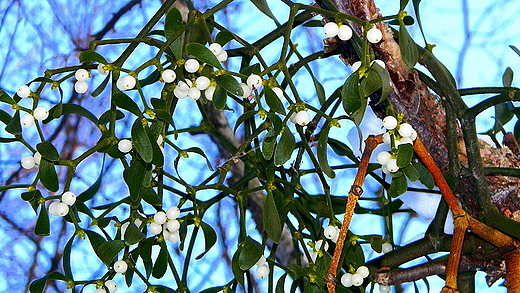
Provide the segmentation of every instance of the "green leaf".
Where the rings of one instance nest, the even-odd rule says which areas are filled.
[[[400,11],[403,11],[406,7],[409,2],[409,0],[400,0]]]
[[[132,113],[138,117],[142,117],[142,113],[138,105],[127,95],[122,92],[118,91],[117,91],[113,93],[112,99],[115,105]]]
[[[241,287],[244,288],[245,283],[244,272],[240,267],[239,262],[239,257],[243,248],[240,245],[239,247],[232,257],[232,266],[231,268],[234,276],[236,280]]]
[[[509,46],[514,52],[520,56],[520,51],[517,47],[513,45],[509,45]]]
[[[243,243],[242,246],[241,252],[239,256],[239,266],[241,270],[247,270],[254,266],[263,254],[263,248],[261,244],[255,240],[248,236]]]
[[[168,252],[166,248],[164,241],[161,245],[161,248],[158,256],[154,264],[152,272],[152,276],[157,279],[159,279],[163,277],[167,269]]]
[[[219,69],[223,69],[219,61],[215,55],[207,48],[203,45],[199,43],[190,43],[186,45],[186,49],[187,53],[191,55],[197,59],[198,60],[209,65]]]
[[[132,142],[135,148],[143,160],[148,163],[152,162],[153,156],[153,150],[151,142],[144,127],[148,128],[148,126],[143,126],[141,119],[137,118],[134,122],[132,126],[131,132],[132,138]]]
[[[108,74],[103,81],[99,85],[91,94],[92,97],[96,97],[100,95],[103,92],[111,78],[110,74],[109,76]]]
[[[0,102],[3,102],[11,105],[16,104],[16,101],[9,96],[5,91],[0,89]]]
[[[414,161],[410,162],[415,168],[419,174],[419,179],[421,183],[429,189],[433,189],[435,187],[435,183],[432,175],[422,163]]]
[[[49,276],[45,276],[32,282],[29,287],[30,293],[41,293],[44,291],[48,277]]]
[[[288,127],[285,127],[282,132],[282,134],[278,143],[276,146],[274,154],[274,164],[277,166],[281,166],[290,159],[294,149],[296,145],[294,136],[293,135]]]
[[[403,168],[410,164],[412,158],[414,153],[412,144],[406,143],[408,144],[402,144],[398,146],[397,161],[397,165],[399,168]]]
[[[55,119],[67,114],[74,114],[79,115],[88,119],[97,126],[98,124],[98,119],[90,111],[85,108],[75,104],[63,104],[59,103],[61,104],[56,105],[49,110],[49,117],[42,122],[46,124]]]
[[[12,117],[6,112],[2,110],[0,110],[0,121],[7,125],[9,124],[9,123],[12,119]]]
[[[146,172],[146,167],[144,163],[140,160],[133,160],[128,168],[125,169],[123,173],[123,177],[129,189],[131,201],[134,202],[139,202],[141,198],[141,191]]]
[[[130,246],[138,243],[146,237],[146,236],[134,223],[130,223],[125,231],[124,235],[122,235],[126,245]]]
[[[118,240],[113,240],[111,241],[107,241],[100,244],[97,251],[95,250],[96,253],[102,262],[107,265],[110,265],[115,258],[117,257],[118,253],[126,247],[124,241]]]
[[[9,122],[5,128],[6,131],[14,135],[21,134],[22,132],[22,127],[20,121],[20,115],[19,110],[16,110],[15,114],[14,114],[12,119]]]
[[[328,162],[328,151],[327,147],[329,135],[329,132],[331,127],[330,123],[326,123],[322,129],[319,137],[317,149],[317,156],[320,168],[328,177],[332,179],[335,178],[335,172],[330,166]]]
[[[392,197],[396,197],[400,195],[405,193],[407,190],[408,185],[407,180],[405,176],[401,176],[399,177],[393,177],[392,180],[389,191],[389,193]]]
[[[201,293],[217,293],[223,291],[224,286],[216,286],[218,287],[214,287],[208,288],[200,292]],[[232,289],[227,289],[229,290],[225,292],[234,292],[230,290]]]
[[[217,235],[214,229],[209,225],[203,222],[200,222],[200,227],[201,227],[204,234],[205,246],[205,251],[196,257],[197,260],[202,258],[205,254],[209,252],[209,251],[215,244],[217,240]]]
[[[108,64],[108,62],[103,56],[96,52],[89,50],[85,51],[84,51],[79,54],[79,59],[81,63],[90,62],[95,62],[103,64]]]
[[[262,143],[262,154],[265,160],[269,160],[272,158],[274,151],[276,143],[276,140],[274,139],[269,139],[271,140],[264,139]]]
[[[287,273],[284,273],[278,280],[276,285],[275,292],[276,293],[285,293],[285,280],[287,276]]]
[[[403,18],[403,23],[407,26],[413,25],[415,22],[414,18],[408,15]],[[388,24],[393,25],[399,25],[399,21],[396,19],[394,19],[390,21],[389,20]]]
[[[213,99],[213,103],[216,109],[221,111],[225,109],[226,108],[226,104],[227,96],[226,92],[222,87],[218,86],[217,86],[214,93]]]
[[[382,87],[382,82],[380,77],[378,73],[373,70],[369,69],[367,73],[367,75],[361,82],[361,83],[359,87],[362,97],[367,97]],[[375,61],[374,64],[376,64]]]
[[[382,245],[383,243],[382,236],[378,235],[375,235],[370,238],[370,244],[372,249],[377,252],[380,253],[382,252]]]
[[[152,249],[152,247],[155,241],[155,237],[150,237],[143,241],[139,244],[139,254],[145,263],[151,261]]]
[[[381,97],[378,103],[378,104],[388,98],[390,91],[390,77],[388,71],[383,68],[379,66],[375,61],[371,67],[371,72],[374,72],[378,74],[380,79],[381,91]]]
[[[154,287],[157,292],[160,293],[176,293],[179,292],[168,287],[161,285],[155,285]]]
[[[420,175],[416,168],[415,168],[413,164],[408,164],[410,165],[405,166],[402,170],[408,179],[413,182],[418,180],[420,179]]]
[[[145,187],[141,188],[141,195],[144,201],[149,204],[158,207],[160,207],[162,203],[162,201],[158,194],[157,194],[153,188],[143,188]]]
[[[352,150],[344,143],[338,140],[329,137],[328,142],[334,152],[339,156],[345,156],[354,162],[359,162],[359,161]]]
[[[502,76],[502,82],[504,87],[511,87],[514,75],[513,70],[509,67],[507,67],[503,75]]]
[[[182,15],[178,8],[174,7],[166,15],[164,27],[164,32],[166,39],[170,39],[178,31],[183,28],[183,24]],[[170,47],[176,59],[182,59],[182,49],[183,51],[182,45],[183,41],[182,40],[182,35],[175,40],[175,41],[171,43]]]
[[[282,230],[282,226],[278,211],[276,206],[272,192],[268,192],[264,204],[262,212],[262,220],[267,233],[269,237],[273,242],[277,243],[281,240]]]
[[[77,200],[83,202],[87,201],[93,198],[93,197],[99,190],[100,189],[103,177],[103,167],[96,181],[86,190],[79,195],[77,196]]]
[[[56,161],[60,159],[59,154],[56,148],[48,141],[44,141],[36,145],[36,148],[41,155],[43,157],[51,161]]]
[[[209,159],[206,155],[200,148],[196,147],[193,147],[186,149],[186,152],[190,152],[195,153],[205,158],[208,169],[209,169],[212,171],[214,170]]]
[[[230,41],[234,39],[234,36],[230,31],[226,30],[222,30],[217,34],[215,38],[215,42],[223,46],[230,42]]]
[[[286,112],[284,107],[280,99],[276,94],[269,86],[265,86],[264,89],[266,102],[270,109],[275,112],[285,115]]]
[[[99,251],[102,244],[108,242],[102,236],[95,232],[90,230],[84,230],[85,234],[86,234],[93,249],[96,254],[99,258],[98,250]]]
[[[71,266],[71,251],[75,235],[73,235],[67,242],[65,246],[63,251],[62,264],[65,275],[67,277],[70,279],[73,279],[72,271]]]
[[[236,79],[232,76],[228,74],[223,74],[215,77],[215,80],[217,84],[231,94],[237,96],[243,96],[244,93],[242,87]]]
[[[399,40],[399,45],[401,53],[403,60],[408,67],[413,68],[419,59],[419,54],[417,48],[417,44],[413,40],[409,34],[405,26],[404,22],[400,19]]]
[[[59,184],[57,174],[53,163],[43,158],[40,162],[39,171],[39,177],[41,182],[46,189],[53,192],[57,192],[59,188]]]
[[[108,110],[102,114],[99,119],[98,123],[102,125],[105,125],[110,122],[112,111],[110,110]],[[124,118],[125,117],[124,113],[119,110],[116,110],[116,119],[114,120],[119,120]]]
[[[254,116],[257,112],[258,111],[250,110],[248,111],[247,111],[240,116],[238,118],[233,129],[233,130],[236,135],[236,131],[239,126],[245,121]]]
[[[34,231],[35,235],[40,236],[46,236],[50,235],[50,227],[49,216],[47,211],[45,207],[42,203]]]
[[[343,86],[341,94],[342,98],[343,107],[345,111],[348,115],[351,115],[355,112],[360,109],[362,105],[362,101],[363,97],[360,96],[359,87],[359,76],[357,71],[352,73],[345,82]]]
[[[277,22],[276,18],[269,7],[267,1],[265,0],[251,0],[252,3],[263,13],[270,18],[276,22]]]

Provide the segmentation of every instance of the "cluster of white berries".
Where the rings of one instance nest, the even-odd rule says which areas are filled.
[[[116,292],[118,287],[116,282],[112,280],[108,280],[104,282],[104,286],[108,289],[108,293],[112,293]],[[103,288],[102,287],[95,290],[94,293],[107,293],[107,291]]]
[[[35,108],[32,113],[33,114],[29,113],[24,114],[21,118],[21,125],[26,128],[28,128],[35,124],[34,123],[35,119],[39,121],[42,121],[48,118],[49,114],[49,112],[46,107],[40,106],[36,108]],[[21,85],[17,90],[17,95],[21,98],[26,98],[30,96],[31,92],[31,91],[28,85]]]
[[[153,221],[149,225],[148,229],[152,235],[159,235],[161,232],[164,239],[172,243],[177,243],[180,239],[179,230],[181,225],[178,219],[181,210],[177,207],[170,207],[166,212],[162,211],[157,212],[153,217]]]
[[[195,101],[201,97],[201,92],[204,91],[204,94],[207,100],[212,100],[215,90],[215,86],[211,85],[211,81],[208,77],[200,75],[202,76],[197,77],[193,83],[191,79],[179,80],[174,90],[174,95],[180,99],[189,98]],[[219,43],[211,43],[209,49],[217,58],[221,62],[225,62],[228,57],[226,50],[225,51]],[[195,59],[189,59],[184,62],[184,70],[189,73],[196,73],[202,67],[199,61]],[[161,74],[161,79],[166,83],[173,83],[176,79],[177,75],[173,69],[165,69]]]
[[[410,124],[406,123],[400,123],[396,117],[392,116],[388,116],[383,119],[383,126],[388,130],[383,136],[383,142],[386,144],[391,145],[393,149],[397,148],[400,144],[413,144],[413,142],[417,137],[417,133]],[[394,151],[390,152],[386,151],[381,151],[377,156],[377,161],[381,164],[383,172],[386,174],[397,172],[399,169],[395,155]]]
[[[75,73],[75,77],[77,81],[75,83],[74,88],[77,93],[82,94],[88,91],[88,85],[86,81],[89,77],[89,73],[86,69],[80,68]]]
[[[361,286],[363,283],[363,279],[369,276],[369,269],[365,266],[360,266],[360,268],[359,266],[354,274],[349,273],[345,273],[341,278],[341,284],[346,287],[357,286]]]
[[[38,152],[37,151],[34,155],[30,156],[31,155],[23,157],[21,161],[21,164],[24,169],[31,169],[36,166],[34,165],[39,165],[41,160],[41,154]]]
[[[352,29],[348,25],[342,24],[338,24],[334,22],[329,22],[324,25],[323,31],[324,29],[324,34],[329,37],[333,37],[338,36],[339,39],[345,41],[349,40],[352,37],[353,33]]]
[[[310,117],[309,113],[305,110],[301,111],[295,112],[290,116],[289,120],[293,123],[296,124],[303,126],[306,126],[310,121]]]
[[[53,216],[64,216],[68,214],[69,210],[69,206],[70,206],[74,204],[76,200],[76,196],[73,192],[68,191],[64,193],[63,194],[61,200],[62,201],[55,201],[50,204],[48,208],[49,213]]]
[[[361,61],[356,61],[351,65],[351,69],[353,73],[354,72],[358,70],[361,67],[362,63]],[[376,64],[380,66],[384,69],[385,68],[385,64],[384,61],[377,59],[376,59],[371,62],[371,65],[375,63]]]
[[[262,255],[255,265],[257,266],[255,273],[256,275],[259,279],[263,279],[267,278],[270,272],[270,270],[266,263],[266,258]]]

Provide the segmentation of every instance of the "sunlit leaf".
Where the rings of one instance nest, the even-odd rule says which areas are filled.
[[[187,53],[191,55],[197,59],[198,60],[209,65],[219,69],[223,69],[219,61],[215,55],[207,48],[203,45],[198,43],[191,43],[186,45],[186,49]]]
[[[285,127],[282,132],[280,139],[275,148],[274,155],[274,164],[277,166],[281,166],[290,159],[296,144],[294,136],[288,127]]]
[[[408,179],[413,182],[418,180],[420,179],[420,175],[416,168],[415,168],[413,164],[409,164],[403,168],[402,169],[402,170]]]
[[[53,163],[43,158],[42,158],[40,162],[39,169],[39,176],[40,180],[44,187],[50,191],[55,192],[57,192],[59,188],[59,184],[57,174]]]
[[[224,89],[228,92],[236,96],[243,96],[244,93],[242,87],[236,79],[232,76],[228,74],[222,74],[224,75],[219,75],[215,77],[215,80],[219,86],[220,87]]]
[[[86,51],[82,51],[79,55],[79,60],[81,63],[90,62],[95,62],[103,64],[108,64],[108,62],[103,56],[98,53],[93,51],[88,50]]]
[[[401,168],[403,168],[409,164],[412,158],[414,153],[412,144],[406,143],[408,144],[402,144],[398,146],[397,161],[397,166]]]
[[[132,126],[131,132],[132,136],[132,142],[135,148],[143,160],[148,163],[152,162],[153,156],[153,150],[151,142],[144,128],[149,126],[144,126],[140,118],[137,118],[134,122]]]
[[[330,166],[328,160],[328,149],[327,149],[330,127],[331,129],[330,123],[327,123],[322,129],[319,137],[317,149],[317,155],[319,166],[324,173],[330,178],[335,178],[335,174],[334,170]]]
[[[272,192],[268,192],[265,200],[262,212],[262,220],[267,234],[271,240],[276,243],[280,241],[282,233],[282,225]]]
[[[46,236],[50,235],[50,227],[49,216],[47,211],[45,207],[46,206],[42,204],[40,210],[36,223],[34,231],[35,235],[42,236]]]
[[[183,25],[182,15],[178,8],[174,7],[168,12],[165,19],[164,30],[165,37],[169,40],[178,30],[182,29]],[[171,43],[170,47],[176,59],[182,59],[182,36]]]
[[[204,252],[197,256],[196,259],[201,259],[204,255],[210,251],[210,250],[215,244],[217,240],[217,235],[214,229],[209,225],[203,222],[200,222],[200,227],[201,227],[204,234],[205,245],[205,249]]]
[[[357,71],[352,73],[345,82],[342,89],[342,99],[343,107],[346,113],[350,115],[360,109],[362,105],[361,99],[365,99],[359,94],[359,76]]]
[[[266,102],[270,109],[275,112],[286,115],[285,114],[286,112],[284,107],[280,99],[273,90],[269,86],[265,86],[264,89]]]

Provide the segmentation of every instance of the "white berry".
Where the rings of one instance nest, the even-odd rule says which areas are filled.
[[[410,136],[409,137],[413,142],[417,137],[417,133],[415,129],[412,129],[412,132]]]
[[[239,84],[241,85],[243,92],[242,98],[247,98],[251,95],[251,91],[252,91],[251,87],[244,83]]]
[[[124,239],[125,234],[127,229],[130,224],[131,223],[127,222],[123,224],[122,224],[120,228],[121,230],[121,235]]]
[[[21,163],[21,164],[23,168],[29,170],[27,169],[31,169],[36,165],[35,160],[33,156],[26,156],[22,158]]]
[[[399,139],[399,144],[396,145],[405,144],[413,144],[413,140],[409,137],[403,137],[400,141]]]
[[[49,112],[45,107],[41,106],[40,106],[33,110],[33,115],[36,120],[42,121],[48,118],[49,114]]]
[[[108,289],[110,293],[112,293],[116,291],[117,291],[117,283],[115,281],[111,280],[108,280],[104,282],[105,285]]]
[[[346,273],[341,277],[340,281],[343,286],[349,288],[347,287],[351,287],[353,285],[352,280],[352,276],[354,276],[350,273]]]
[[[101,64],[98,64],[97,71],[102,75],[108,75],[110,71],[105,69],[106,66],[107,65],[99,63]]]
[[[125,153],[129,153],[132,148],[132,142],[130,140],[126,139],[123,139],[118,142],[118,148],[120,152]]]
[[[383,253],[387,253],[393,250],[393,248],[392,244],[386,242],[382,244],[382,251]]]
[[[27,128],[31,127],[34,123],[34,117],[30,114],[26,114],[21,117],[21,123],[23,127]]]
[[[122,274],[126,272],[128,268],[128,264],[125,261],[121,260],[116,262],[115,262],[113,267],[115,272],[117,273],[121,273]]]
[[[149,226],[149,230],[152,235],[157,235],[161,233],[162,231],[162,225],[160,224],[155,223],[151,223]]]
[[[385,68],[385,64],[384,61],[377,59],[375,61],[374,59],[371,63],[371,64],[375,63],[379,65],[380,67]]]
[[[295,114],[294,120],[296,123],[297,124],[303,126],[307,125],[310,121],[310,116],[308,112],[306,111],[301,111]]]
[[[171,220],[167,222],[166,226],[169,231],[171,232],[175,232],[179,230],[180,228],[180,223],[179,221],[175,219],[176,220]]]
[[[184,99],[188,97],[188,90],[183,90],[181,87],[177,86],[174,90],[174,95],[179,99]]]
[[[315,250],[318,251],[323,248],[324,251],[327,251],[329,247],[329,245],[326,241],[320,240],[318,240],[315,244]]]
[[[390,133],[387,132],[383,134],[383,143],[388,145],[391,144],[391,138]]]
[[[397,119],[393,116],[386,116],[383,120],[383,125],[386,129],[391,130],[395,129],[397,126]]]
[[[31,92],[29,86],[25,85],[21,85],[17,90],[17,94],[20,98],[24,98],[29,97],[29,96]]]
[[[226,50],[222,50],[222,52],[218,55],[216,56],[219,62],[223,62],[227,61],[228,57],[228,54]]]
[[[338,25],[334,22],[329,22],[325,24],[323,28],[324,34],[329,37],[333,37],[337,35],[339,30]]]
[[[356,273],[352,275],[352,285],[357,286],[359,286],[363,284],[363,278],[360,274]]]
[[[263,265],[261,266],[259,266],[256,270],[256,276],[260,279],[264,279],[268,277],[270,271],[268,266]]]
[[[382,165],[386,165],[388,161],[389,160],[391,159],[391,155],[390,153],[386,151],[381,151],[377,156],[377,162],[378,162]]]
[[[212,43],[211,45],[210,43],[209,50],[216,56],[217,56],[221,54],[223,50],[221,45],[218,43]]]
[[[178,207],[174,206],[169,208],[168,209],[166,212],[167,218],[171,220],[177,219],[180,214],[180,209]]]
[[[41,160],[41,154],[38,152],[37,152],[33,155],[35,163],[38,165],[40,164]]]
[[[200,76],[196,79],[195,84],[196,88],[200,90],[205,90],[209,87],[210,83],[210,79],[208,77],[204,76]]]
[[[358,61],[354,62],[351,66],[352,73],[353,72],[357,71],[360,67],[361,67],[362,63],[361,61]]]
[[[356,274],[358,274],[362,276],[364,278],[368,277],[369,273],[369,269],[365,266],[361,266],[356,270]]]
[[[338,232],[336,228],[337,227],[332,226],[328,226],[328,227],[324,229],[324,234],[325,238],[330,239],[332,239],[336,237]]]
[[[338,31],[338,38],[341,40],[346,41],[352,38],[353,32],[349,25],[340,25]]]
[[[275,93],[279,99],[283,100],[285,97],[282,89],[278,87],[274,87],[273,89],[272,87],[273,92],[275,92]]]
[[[204,93],[206,98],[208,101],[212,101],[213,100],[213,96],[216,89],[216,87],[214,86],[209,86],[205,91]]]
[[[89,74],[88,71],[82,68],[79,68],[75,73],[75,77],[77,80],[78,81],[85,81],[89,78]]]
[[[187,59],[184,65],[186,71],[190,73],[194,73],[195,72],[199,69],[200,65],[200,63],[195,59]]]
[[[158,211],[153,217],[154,222],[160,225],[164,224],[166,222],[167,218],[166,213],[162,211]]]
[[[176,76],[176,74],[174,70],[170,69],[167,69],[162,72],[161,77],[165,83],[171,83],[175,80]]]
[[[66,191],[62,196],[62,202],[70,206],[74,204],[76,200],[76,195],[73,193],[69,191]]]
[[[180,235],[178,231],[177,232],[173,232],[169,234],[169,236],[167,240],[171,243],[177,243],[180,239]]]
[[[392,158],[393,159],[389,159],[386,165],[386,169],[387,168],[389,172],[393,173],[398,171],[399,169],[399,167],[397,165],[397,160]]]
[[[82,94],[87,92],[88,88],[88,84],[84,81],[76,81],[74,87],[75,90],[78,94]]]
[[[389,286],[383,285],[379,285],[379,291],[382,293],[387,293],[391,291],[391,287]]]
[[[256,263],[255,265],[258,266],[263,266],[266,262],[266,258],[262,255]]]
[[[68,214],[69,210],[69,206],[66,204],[62,202],[57,202],[55,206],[55,215],[58,216],[64,216]]]
[[[201,95],[201,91],[197,88],[195,87],[191,87],[188,92],[188,96],[190,99],[195,101],[199,99]]]
[[[401,136],[404,137],[409,137],[411,136],[413,132],[413,128],[410,124],[406,123],[402,123],[399,127],[398,131]]]
[[[132,76],[128,75],[118,79],[116,83],[117,88],[122,91],[124,91],[129,90],[134,88],[136,84],[136,79]]]
[[[378,29],[375,27],[374,27],[367,31],[367,40],[371,43],[378,43],[382,38],[382,32]]]
[[[106,290],[103,288],[99,288],[95,290],[94,293],[106,293]]]
[[[253,74],[252,74],[247,78],[246,83],[250,88],[254,90],[260,88],[262,85],[262,79],[259,75]]]

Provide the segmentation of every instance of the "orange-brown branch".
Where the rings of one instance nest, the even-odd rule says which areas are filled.
[[[334,293],[336,288],[338,267],[344,245],[349,227],[357,201],[363,192],[362,186],[367,173],[370,158],[373,151],[378,145],[382,143],[382,135],[374,136],[370,135],[365,141],[365,147],[354,182],[350,189],[347,202],[342,226],[341,227],[332,259],[329,268],[326,280],[329,293]]]

